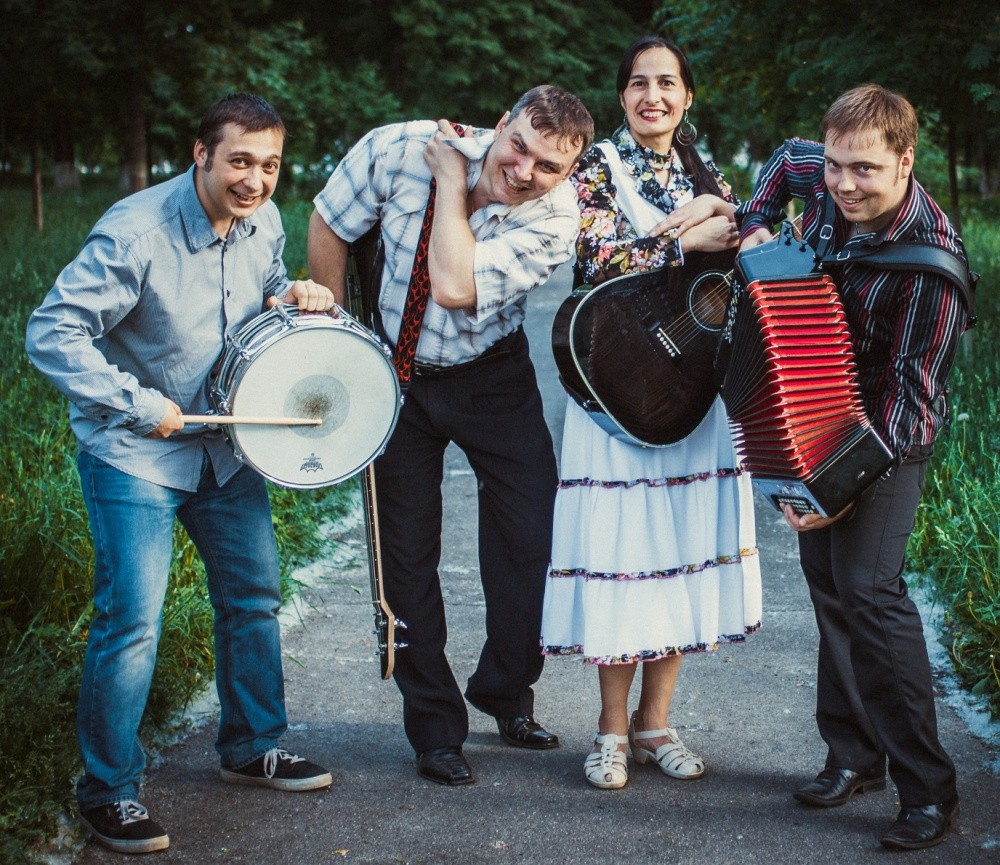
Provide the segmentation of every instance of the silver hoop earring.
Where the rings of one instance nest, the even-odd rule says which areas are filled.
[[[678,143],[685,146],[690,146],[696,141],[698,133],[697,129],[689,119],[687,110],[685,110],[682,121],[675,133],[675,138]]]

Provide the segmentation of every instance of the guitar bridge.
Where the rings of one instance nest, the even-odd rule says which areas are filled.
[[[668,333],[662,321],[653,315],[651,311],[647,311],[641,318],[642,326],[646,331],[671,357],[676,358],[681,354],[680,350]]]
[[[673,357],[679,357],[680,351],[675,343],[666,332],[662,326],[658,326],[653,333],[654,336],[664,349]]]

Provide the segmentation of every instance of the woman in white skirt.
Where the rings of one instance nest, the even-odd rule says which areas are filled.
[[[627,747],[637,763],[653,762],[668,776],[687,780],[703,776],[704,761],[686,747],[669,723],[670,704],[683,654],[713,650],[719,643],[741,641],[761,625],[761,591],[749,477],[739,467],[722,401],[718,399],[695,430],[678,444],[649,449],[608,434],[570,397],[565,418],[551,566],[547,581],[542,628],[542,651],[549,656],[579,655],[598,667],[602,706],[594,748],[585,761],[586,780],[598,788],[617,789],[628,781]],[[683,264],[684,252],[716,252],[736,246],[735,198],[714,164],[702,162],[693,145],[695,131],[685,115],[695,92],[688,60],[676,45],[657,37],[644,37],[629,47],[618,70],[617,89],[626,121],[610,138],[586,152],[575,175],[581,212],[576,282],[594,284],[623,274]],[[635,713],[627,713],[630,688],[639,664],[642,668],[641,694]]]

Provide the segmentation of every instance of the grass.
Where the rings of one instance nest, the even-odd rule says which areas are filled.
[[[944,630],[941,636],[961,683],[986,703],[993,719],[1000,719],[1000,471],[1000,300],[991,289],[1000,281],[1000,232],[995,219],[968,219],[964,234],[973,268],[982,274],[976,296],[979,324],[966,338],[969,342],[950,381],[952,423],[939,439],[908,552],[912,566],[922,574],[923,581],[944,613]]]
[[[90,538],[75,465],[75,441],[68,424],[66,403],[29,363],[23,348],[26,319],[52,284],[60,268],[75,256],[97,216],[121,195],[114,189],[94,188],[80,192],[47,195],[44,232],[36,233],[30,219],[30,194],[22,189],[0,191],[0,294],[6,303],[0,324],[0,496],[0,858],[5,864],[36,860],[39,845],[55,835],[59,814],[73,809],[73,783],[80,769],[74,734],[75,707],[90,614],[93,560]],[[143,739],[153,741],[213,676],[212,619],[201,561],[183,530],[178,526],[156,670],[142,730]],[[303,492],[270,486],[275,528],[282,565],[282,591],[286,598],[297,589],[290,573],[298,566],[324,555],[326,543],[318,525],[351,507],[354,484]],[[305,265],[305,224],[310,210],[296,202],[285,256],[290,272],[303,272]]]

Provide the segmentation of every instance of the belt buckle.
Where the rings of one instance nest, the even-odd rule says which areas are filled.
[[[414,361],[411,368],[413,376],[425,378],[437,378],[450,368],[441,366]]]

